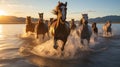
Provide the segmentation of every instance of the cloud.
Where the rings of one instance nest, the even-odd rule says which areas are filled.
[[[5,2],[5,0],[0,0],[0,4],[6,3]]]
[[[72,13],[68,13],[71,14],[80,14],[82,12],[70,12]]]
[[[87,13],[92,13],[97,11],[91,10],[86,10],[88,11],[84,11],[72,12],[68,14],[76,14]]]
[[[86,11],[89,12],[95,12],[97,11],[91,10]]]

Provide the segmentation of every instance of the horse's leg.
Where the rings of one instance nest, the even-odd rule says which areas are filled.
[[[54,36],[54,49],[57,49],[58,48],[57,44],[57,40]]]
[[[50,39],[50,37],[49,32],[48,30],[47,34]]]
[[[64,42],[62,46],[61,51],[65,50],[64,49],[64,47],[66,43],[67,39],[63,40]]]
[[[88,39],[87,37],[88,45],[89,47],[90,40],[90,36]]]
[[[81,44],[83,44],[83,39],[81,39]]]
[[[39,37],[37,33],[36,36],[37,40]]]
[[[45,35],[44,33],[42,39],[44,39]]]

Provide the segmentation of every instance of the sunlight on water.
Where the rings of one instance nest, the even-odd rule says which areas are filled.
[[[1,24],[0,27],[0,39],[3,39],[4,37],[3,32],[3,28]]]
[[[1,24],[0,27],[0,36],[1,34],[0,41],[0,67],[36,67],[35,64],[36,65],[40,67],[79,67],[118,67],[120,66],[119,61],[120,61],[119,56],[120,58],[120,33],[120,24],[113,24],[112,27],[113,33],[112,37],[103,37],[102,34],[102,25],[100,24],[98,25],[99,33],[97,39],[93,39],[97,36],[93,35],[92,35],[90,40],[89,49],[87,46],[89,45],[85,45],[85,46],[80,43],[80,38],[76,35],[75,31],[71,32],[71,33],[68,38],[67,43],[66,43],[64,52],[61,52],[59,47],[56,51],[53,47],[53,37],[50,38],[50,39],[47,37],[43,40],[42,41],[40,37],[39,39],[35,39],[35,37],[33,34],[29,34],[29,35],[25,33],[25,24]],[[60,48],[62,43],[59,39],[58,43]],[[31,63],[35,65],[31,66]],[[86,42],[86,40],[83,41]],[[60,54],[63,53],[63,55]],[[85,66],[80,66],[83,65]],[[41,35],[39,36],[41,37]],[[103,62],[104,61],[106,62]]]

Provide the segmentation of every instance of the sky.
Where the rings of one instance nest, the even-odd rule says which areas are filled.
[[[44,14],[44,19],[48,19],[52,17],[56,18],[54,17],[56,17],[53,13],[52,15],[52,10],[55,8],[58,3],[58,1],[65,2],[67,2],[68,3],[67,8],[67,20],[74,19],[79,20],[81,18],[81,14],[86,13],[88,14],[89,18],[104,17],[102,16],[112,15],[116,15],[120,16],[120,0],[0,0],[0,10],[1,10],[5,11],[6,15],[21,17],[32,16],[30,17],[38,18],[38,12],[41,12],[39,13],[43,12]]]

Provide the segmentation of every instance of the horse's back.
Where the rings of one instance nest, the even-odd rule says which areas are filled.
[[[80,37],[83,39],[90,38],[92,34],[91,27],[87,25],[85,26],[82,25],[81,28],[81,32]]]
[[[37,24],[36,27],[36,29],[35,29],[38,34],[46,34],[44,33],[48,32],[48,26],[46,24],[42,23],[41,24]]]
[[[70,34],[70,27],[69,22],[67,22],[65,21],[64,25],[57,26],[57,21],[54,21],[50,26],[49,32],[50,32],[54,37],[56,32],[56,36],[57,35],[61,34],[62,36],[65,35],[65,36]],[[55,32],[55,30],[56,30],[56,31]]]
[[[29,32],[34,32],[35,24],[31,23],[33,24],[27,24],[26,27],[26,32],[31,31]]]

